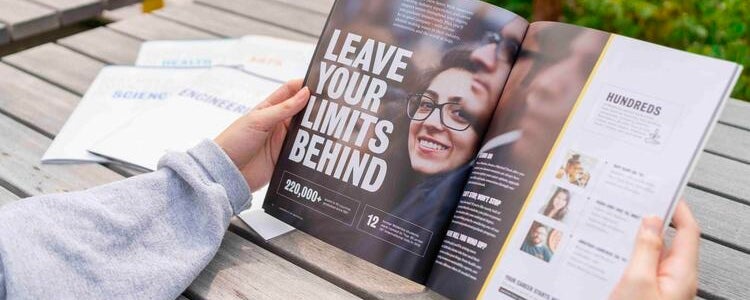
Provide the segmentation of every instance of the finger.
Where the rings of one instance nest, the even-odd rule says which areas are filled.
[[[263,109],[252,112],[247,119],[250,123],[248,124],[250,127],[259,131],[267,132],[268,131],[278,124],[293,116],[297,113],[306,105],[310,95],[308,87],[306,87],[297,92],[295,95],[289,98],[284,101]]]
[[[625,275],[626,280],[630,280],[641,283],[646,282],[656,282],[657,273],[663,244],[661,236],[662,226],[662,220],[657,217],[647,217],[642,220],[641,226],[637,235],[636,242],[630,262],[626,270]]]
[[[294,79],[287,82],[277,89],[272,93],[261,103],[257,105],[255,109],[262,109],[279,103],[293,96],[301,89],[303,81],[302,79]]]
[[[678,261],[677,265],[686,266],[686,267],[693,266],[687,270],[693,269],[697,265],[698,257],[698,251],[700,240],[700,230],[698,224],[688,206],[682,199],[677,206],[673,217],[672,222],[676,229],[676,233],[674,237],[669,255],[671,259]]]

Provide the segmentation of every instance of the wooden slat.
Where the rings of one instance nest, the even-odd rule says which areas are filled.
[[[4,205],[19,199],[18,196],[17,196],[9,191],[2,187],[0,187],[0,208]],[[1,156],[3,154],[1,153],[0,153]]]
[[[737,161],[704,152],[701,156],[690,180],[690,184],[709,190],[716,194],[726,198],[731,198],[746,204],[750,204],[750,165],[738,162]]]
[[[391,299],[444,299],[444,297],[420,285],[330,245],[299,230],[295,230],[270,240],[266,242],[256,234],[243,222],[235,218],[230,229],[245,237],[263,245],[271,251],[294,262],[300,266],[351,290],[366,298]]]
[[[134,37],[143,40],[169,40],[192,39],[212,39],[218,36],[201,30],[184,26],[168,20],[148,14],[146,15],[141,15],[129,18],[106,25],[111,29]]]
[[[50,139],[31,129],[20,124],[4,115],[0,115],[0,132],[3,132],[0,148],[0,179],[12,185],[24,195],[34,195],[78,190],[121,179],[121,176],[99,165],[93,164],[71,165],[41,165],[40,158],[51,142]]]
[[[699,288],[702,292],[706,292],[710,294],[710,298],[731,299],[750,299],[750,285],[746,284],[750,281],[750,273],[746,272],[750,269],[750,256],[745,253],[740,252],[706,240],[702,240],[699,249],[699,272],[698,276]],[[666,238],[669,243],[675,232],[671,227],[667,232]]]
[[[3,61],[36,76],[55,83],[78,94],[83,94],[86,90],[104,64],[71,50],[55,44],[48,43],[4,57]]]
[[[35,2],[39,3],[56,10],[61,24],[63,26],[75,23],[84,20],[93,18],[100,15],[103,9],[103,4],[101,0],[32,0]]]
[[[53,136],[61,129],[62,125],[78,103],[79,99],[76,95],[57,87],[50,85],[35,77],[3,63],[0,63],[0,105],[0,111],[30,124],[48,136]]]
[[[267,35],[301,41],[310,42],[314,42],[316,39],[310,36],[262,22],[250,19],[213,8],[194,4],[186,4],[184,5],[169,7],[155,11],[154,14],[194,28],[198,28],[214,34],[226,37],[238,37],[249,34]]]
[[[303,1],[295,0],[275,0],[275,1],[283,3],[305,9],[327,16],[333,6],[334,0],[307,0]]]
[[[242,238],[231,232],[227,232],[222,243],[222,251],[218,253],[209,265],[191,285],[190,290],[204,291],[199,297],[205,299],[358,299],[353,295],[343,290],[331,283]],[[233,286],[254,286],[241,291],[231,288]],[[223,274],[220,284],[216,277]]]
[[[0,23],[0,45],[7,43],[10,39],[9,35],[8,30],[5,25],[5,24]]]
[[[706,146],[707,151],[721,155],[746,163],[750,163],[750,130],[747,130],[720,123],[716,125],[716,126]]]
[[[319,14],[311,12],[307,10],[275,1],[259,0],[247,0],[243,1],[227,0],[196,0],[196,3],[217,8],[226,11],[240,14],[247,17],[305,33],[311,36],[316,36],[320,35],[325,24],[325,19]],[[262,9],[257,8],[262,7]]]
[[[750,217],[750,206],[734,201],[729,201],[716,195],[690,187],[687,187],[684,194],[684,198],[691,208],[700,226],[702,234],[720,242],[728,244],[745,252],[750,253]]]
[[[60,44],[76,51],[106,62],[110,64],[131,64],[137,59],[137,52],[142,42],[136,39],[116,32],[106,27],[98,27],[98,28],[86,31],[58,40],[58,44]],[[122,48],[131,49],[135,49],[135,51],[121,51]]]
[[[732,99],[728,101],[728,102],[720,118],[721,122],[744,128],[745,129],[750,130],[750,103],[740,100]]]
[[[229,299],[248,299],[299,298],[302,294],[318,298],[354,298],[354,296],[330,283],[249,242],[228,233],[217,256],[190,287],[188,292],[200,299],[212,299],[220,296]],[[9,183],[17,190],[27,195],[36,195],[53,192],[61,192],[80,189],[122,179],[119,175],[102,166],[94,164],[84,165],[39,165],[39,159],[52,140],[11,119],[0,113],[0,132],[4,133],[0,138],[0,181]],[[294,289],[289,289],[288,282],[294,282]]]
[[[144,0],[104,0],[104,5],[106,9],[111,10],[131,5],[137,4],[142,2]]]
[[[59,22],[57,14],[54,10],[38,4],[21,0],[0,0],[0,22],[5,23],[12,39],[16,40],[54,29],[59,27]]]

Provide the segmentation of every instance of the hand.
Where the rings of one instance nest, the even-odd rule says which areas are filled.
[[[251,190],[254,191],[267,184],[271,177],[290,123],[290,119],[304,107],[310,95],[308,88],[301,89],[302,80],[294,80],[288,82],[274,92],[251,111],[234,122],[214,140],[227,154],[244,176]]]
[[[676,234],[672,242],[672,247],[662,254],[663,244],[661,236],[662,222],[659,217],[650,217],[644,218],[640,228],[632,258],[620,281],[611,294],[609,299],[694,299],[697,289],[697,274],[698,252],[700,229],[685,201],[680,201],[673,216],[673,223],[676,229]]]

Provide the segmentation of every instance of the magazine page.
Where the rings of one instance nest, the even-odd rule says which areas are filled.
[[[336,2],[313,58],[306,80],[312,94],[306,108],[293,120],[272,179],[264,206],[268,213],[331,244],[417,282],[425,280],[487,125],[528,24],[512,13],[479,1],[388,0],[384,1],[342,0]]]
[[[91,162],[108,162],[109,160],[89,153],[87,149],[95,143],[139,113],[161,105],[173,93],[184,87],[185,83],[191,81],[208,69],[202,68],[161,68],[118,66],[106,66],[100,72],[42,158],[42,163]]]
[[[438,255],[428,286],[449,297],[459,299],[605,299],[618,281],[628,261],[641,217],[657,214],[667,220],[706,137],[733,85],[738,69],[736,64],[687,53],[612,34],[565,24],[544,22],[531,24],[499,104]]]
[[[137,58],[136,65],[141,66],[184,67],[206,67],[223,65],[228,66],[238,66],[252,73],[279,81],[286,81],[304,77],[314,49],[314,44],[258,35],[249,35],[236,39],[198,40],[171,40],[147,41],[142,44]]]

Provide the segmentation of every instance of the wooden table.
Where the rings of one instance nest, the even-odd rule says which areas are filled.
[[[238,37],[247,34],[264,34],[314,43],[322,28],[333,0],[198,0],[193,4],[165,8],[153,14],[130,18],[4,57],[0,63],[0,205],[27,196],[82,189],[121,179],[132,174],[128,171],[105,165],[40,165],[40,158],[100,69],[106,64],[132,64],[142,41],[158,39],[204,39]],[[308,298],[325,299],[348,298],[442,298],[434,292],[337,249],[297,230],[265,242],[240,221],[234,219],[216,257],[182,296],[191,299],[219,299]],[[686,197],[702,227],[699,298],[719,298],[750,299],[750,217],[750,103],[731,100],[722,116],[687,187]]]
[[[49,31],[84,20],[96,17],[105,9],[113,9],[140,2],[142,0],[0,0],[0,45],[14,40],[22,39],[30,36]]]

